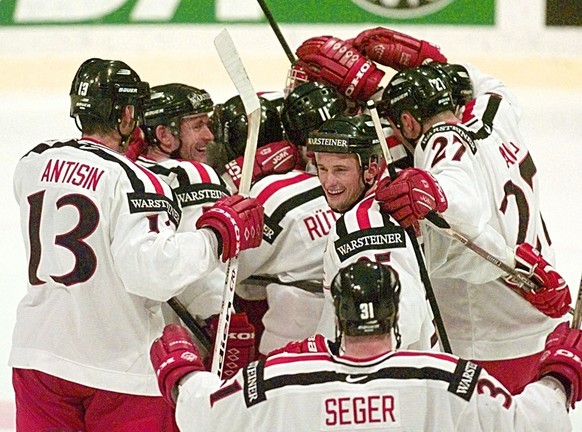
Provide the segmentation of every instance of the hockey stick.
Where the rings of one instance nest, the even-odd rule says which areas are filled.
[[[411,241],[419,268],[421,280],[425,288],[428,301],[432,311],[438,338],[443,350],[448,353],[452,353],[452,349],[450,345],[442,317],[426,267],[422,253],[414,232],[414,229],[411,227],[406,230]],[[379,139],[382,150],[390,177],[393,181],[396,177],[396,172],[380,120],[375,103],[372,99],[367,102],[367,107],[370,112],[378,139]]]
[[[459,241],[465,246],[480,256],[505,272],[515,280],[520,288],[529,291],[536,291],[539,289],[538,285],[527,277],[489,253],[486,250],[475,244],[464,235],[454,230],[442,216],[433,211],[429,213],[426,217],[439,231]],[[374,101],[370,100],[368,103],[368,108],[371,113],[377,133],[379,131],[383,134],[380,121]],[[391,179],[395,176],[395,172],[394,167],[390,168],[392,163],[392,159],[386,142],[381,140],[382,149],[386,159]],[[569,313],[574,313],[571,308]],[[508,286],[511,289],[515,289]]]
[[[212,344],[208,337],[201,328],[198,323],[194,318],[188,311],[186,307],[175,297],[168,299],[167,303],[184,323],[202,345],[204,349],[208,352],[210,352],[212,348]]]
[[[261,117],[260,102],[249,78],[236,48],[228,32],[225,28],[214,40],[214,44],[223,64],[238,92],[242,100],[248,120],[247,142],[245,150],[239,191],[240,195],[247,195],[250,189],[254,160],[255,156]],[[218,322],[211,371],[221,377],[223,368],[229,331],[230,320],[232,312],[238,269],[238,258],[231,258],[228,262],[221,310]]]
[[[294,55],[287,43],[280,30],[280,29],[265,0],[257,0],[263,12],[276,36],[279,41],[289,60],[293,65],[296,60]]]
[[[571,324],[571,328],[579,329],[582,322],[582,277],[579,285],[579,289],[573,313],[572,312],[573,316]]]

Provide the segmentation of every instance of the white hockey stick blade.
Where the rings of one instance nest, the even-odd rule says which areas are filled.
[[[260,108],[260,102],[249,78],[232,39],[227,29],[223,29],[214,39],[214,44],[224,66],[239,94],[241,98],[247,114],[252,112]]]
[[[249,193],[252,177],[252,171],[256,150],[260,125],[260,101],[246,71],[239,54],[230,35],[226,29],[223,29],[214,40],[215,47],[224,66],[227,71],[241,98],[245,109],[249,125],[247,135],[247,141],[245,149],[239,192],[240,194],[245,195]]]

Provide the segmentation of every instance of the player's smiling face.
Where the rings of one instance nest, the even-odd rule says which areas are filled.
[[[180,158],[188,160],[194,160],[200,162],[206,162],[206,148],[209,143],[214,140],[214,136],[209,128],[209,117],[206,113],[183,118],[181,122],[180,135],[182,142],[180,149]]]
[[[348,210],[364,192],[365,188],[362,176],[362,171],[357,156],[353,154],[342,154],[318,152],[316,158],[319,179],[324,191],[329,206],[334,210],[341,213]]]

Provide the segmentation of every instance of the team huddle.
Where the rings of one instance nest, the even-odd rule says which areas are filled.
[[[444,431],[570,431],[569,409],[582,399],[582,332],[567,321],[572,301],[569,287],[555,268],[550,234],[541,215],[537,170],[519,129],[521,107],[504,83],[469,64],[450,64],[438,46],[380,26],[346,41],[330,36],[312,37],[301,44],[283,91],[259,93],[260,123],[253,168],[243,166],[250,122],[241,95],[217,104],[206,90],[177,82],[151,86],[123,61],[92,58],[80,65],[71,85],[71,114],[82,138],[43,142],[26,152],[14,173],[14,193],[19,204],[28,268],[28,291],[18,308],[9,363],[13,369],[18,431],[224,431],[228,430],[313,431],[355,430]],[[237,266],[233,304],[223,302],[233,263]],[[240,189],[243,172],[252,173],[250,190]],[[222,348],[220,327],[226,313],[228,335]],[[381,86],[388,70],[395,74]]]

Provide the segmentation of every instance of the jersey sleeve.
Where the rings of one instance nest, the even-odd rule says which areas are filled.
[[[442,215],[452,228],[506,264],[513,266],[513,251],[497,227],[492,226],[491,222],[494,218],[490,204],[490,192],[486,172],[487,167],[483,167],[475,156],[478,150],[469,134],[459,126],[446,124],[442,124],[435,127],[415,150],[415,163],[417,167],[429,171],[438,181],[448,199],[448,208]],[[463,263],[449,261],[455,248],[460,246],[449,241],[439,243],[443,235],[438,233],[433,235],[439,241],[431,243],[437,250],[432,251],[431,273],[440,271],[447,277],[462,277],[471,283],[480,283],[496,279],[504,272],[491,264],[487,263],[477,254],[462,256]],[[467,271],[474,262],[485,270],[481,272]],[[429,222],[424,222],[424,227],[430,227]],[[434,258],[441,255],[443,259]],[[482,267],[484,261],[487,267]]]
[[[135,175],[140,176],[144,187],[136,190],[126,175],[120,175],[116,183],[112,209],[111,247],[113,260],[128,292],[163,302],[181,292],[185,287],[208,274],[220,264],[217,254],[218,241],[210,230],[199,230],[195,232],[175,233],[180,221],[181,213],[170,187],[145,168],[138,168]]]

